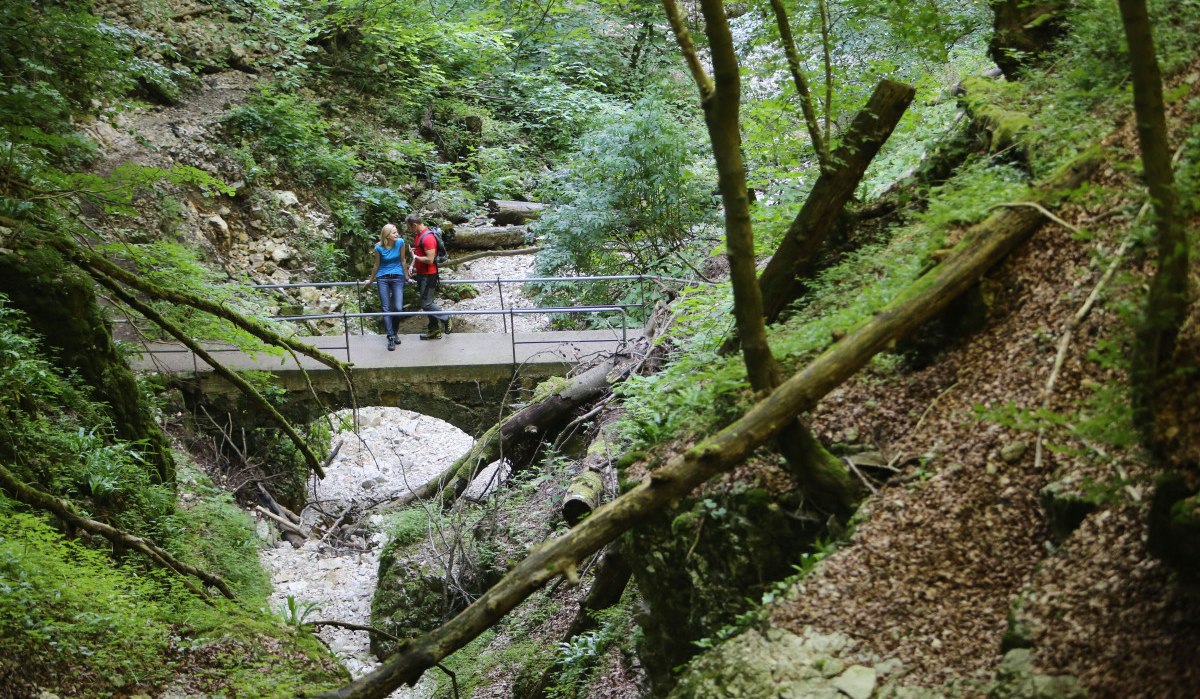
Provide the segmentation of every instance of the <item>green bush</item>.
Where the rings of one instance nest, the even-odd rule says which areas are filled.
[[[222,121],[228,135],[249,159],[244,161],[249,179],[253,179],[265,169],[286,171],[301,184],[311,186],[329,186],[339,189],[347,189],[354,183],[354,175],[360,164],[351,148],[334,146],[329,137],[330,125],[321,117],[313,100],[296,93],[267,88],[251,96],[245,104],[230,111]]]
[[[172,633],[161,593],[145,572],[133,567],[115,567],[108,555],[67,540],[42,519],[24,514],[11,514],[0,519],[0,675],[35,695],[37,686],[49,686],[76,696],[104,696],[120,692],[131,694],[139,686],[158,684],[169,675],[169,667],[160,660],[168,647]]]

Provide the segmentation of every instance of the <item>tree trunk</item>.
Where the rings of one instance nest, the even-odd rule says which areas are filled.
[[[481,469],[493,462],[502,459],[510,460],[515,470],[521,467],[525,460],[532,457],[545,439],[554,435],[568,423],[576,409],[597,399],[610,390],[608,375],[616,365],[616,358],[611,358],[574,378],[569,385],[539,401],[527,406],[487,431],[468,452],[433,480],[394,502],[394,506],[402,506],[418,500],[437,496],[445,506],[453,503],[466,489]]]
[[[829,167],[829,155],[826,143],[818,124],[807,82],[801,69],[799,60],[786,11],[781,0],[771,0],[772,9],[775,15],[782,43],[799,100],[812,145],[823,172]]]
[[[447,237],[447,246],[454,250],[489,250],[498,248],[527,246],[527,228],[523,226],[481,226],[479,227],[454,227],[452,239]]]
[[[852,196],[868,166],[892,132],[913,98],[915,91],[911,86],[888,80],[881,81],[867,104],[856,116],[842,144],[832,156],[829,171],[819,177],[801,210],[793,221],[775,253],[758,279],[766,322],[774,323],[786,308],[799,294],[799,285],[796,278],[811,261],[819,246],[834,229],[837,219]]]
[[[491,199],[486,202],[489,215],[497,224],[503,226],[524,224],[541,216],[548,205],[542,203]]]
[[[723,201],[727,251],[734,297],[734,310],[736,330],[742,347],[743,359],[752,386],[759,390],[777,384],[779,369],[767,342],[762,311],[762,299],[756,280],[756,264],[747,190],[741,149],[739,115],[740,103],[740,74],[727,17],[721,0],[702,0],[701,5],[713,69],[712,80],[705,72],[675,0],[664,0],[664,8],[686,62],[698,87],[718,174],[718,186]]]
[[[1156,216],[1157,269],[1151,281],[1142,322],[1137,335],[1132,371],[1134,420],[1153,459],[1169,471],[1158,481],[1150,517],[1150,550],[1173,567],[1185,578],[1194,582],[1200,575],[1196,555],[1200,548],[1200,502],[1194,472],[1190,484],[1180,464],[1172,463],[1168,453],[1170,422],[1168,408],[1179,402],[1163,398],[1181,389],[1176,372],[1175,350],[1181,329],[1187,320],[1190,299],[1188,235],[1178,209],[1178,196],[1174,182],[1163,99],[1161,77],[1145,0],[1118,0],[1130,55],[1137,129],[1142,155],[1143,173]]]
[[[1130,51],[1137,130],[1142,153],[1143,172],[1156,216],[1157,270],[1151,282],[1142,327],[1139,332],[1133,369],[1135,422],[1142,428],[1147,446],[1154,452],[1158,452],[1155,430],[1157,396],[1168,388],[1164,383],[1171,369],[1176,340],[1187,315],[1189,297],[1188,278],[1189,256],[1187,236],[1179,215],[1169,148],[1160,74],[1149,20],[1144,0],[1120,0],[1120,10]]]
[[[318,696],[340,699],[379,699],[404,684],[414,684],[426,670],[480,634],[545,583],[561,574],[575,580],[577,562],[597,551],[653,513],[686,496],[701,483],[744,462],[755,451],[867,363],[877,353],[939,313],[1037,228],[1042,214],[1027,207],[1003,209],[970,229],[952,255],[901,293],[899,297],[803,368],[738,420],[716,434],[672,458],[628,492],[611,501],[573,529],[532,549],[529,555],[469,607],[441,627],[406,644],[375,671],[338,690]],[[1096,153],[1088,153],[1057,175],[1046,190],[1046,204],[1055,197],[1055,189],[1072,189],[1093,173],[1100,161]]]
[[[1065,32],[1064,14],[1069,4],[1068,0],[991,0],[994,13],[993,36],[989,44],[989,54],[1007,78],[1013,80],[1018,78],[1022,68],[1034,62],[1052,46],[1053,42]]]

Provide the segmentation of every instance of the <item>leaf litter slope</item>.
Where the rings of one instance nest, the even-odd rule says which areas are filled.
[[[868,438],[908,465],[865,504],[869,511],[849,542],[798,585],[793,600],[773,610],[772,622],[793,631],[844,632],[856,639],[862,657],[896,657],[904,663],[903,683],[933,687],[955,678],[988,679],[999,662],[1011,604],[1019,600],[1038,672],[1075,675],[1094,697],[1200,697],[1200,602],[1172,585],[1169,570],[1146,551],[1146,520],[1153,472],[1137,454],[1051,430],[1046,440],[1070,449],[1046,451],[1042,465],[1035,469],[1034,433],[1010,428],[980,414],[1012,405],[1033,411],[1041,405],[1061,334],[1100,278],[1106,259],[1129,233],[1130,219],[1142,202],[1110,198],[1087,206],[1069,205],[1057,213],[1073,225],[1096,234],[1089,241],[1049,221],[984,282],[994,294],[987,328],[944,349],[931,365],[890,380],[859,376],[829,396],[814,415],[814,423],[826,443]],[[1048,407],[1059,414],[1074,414],[1097,386],[1127,383],[1123,368],[1088,359],[1104,340],[1120,338],[1126,330],[1115,309],[1101,301],[1076,332]],[[1080,483],[1114,484],[1110,499],[1059,546],[1054,542],[1038,497],[1044,486],[1068,476]],[[1108,139],[1113,165],[1097,176],[1097,185],[1137,193],[1136,138],[1131,124]],[[1134,258],[1124,269],[1145,275],[1146,261]]]

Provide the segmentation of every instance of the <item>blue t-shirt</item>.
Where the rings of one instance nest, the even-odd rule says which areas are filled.
[[[390,250],[384,247],[380,243],[375,244],[374,249],[380,256],[380,264],[377,273],[377,277],[390,274],[404,276],[405,272],[402,261],[401,251],[405,243],[401,240],[397,240]]]

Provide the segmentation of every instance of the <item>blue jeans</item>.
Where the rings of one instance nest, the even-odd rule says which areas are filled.
[[[421,310],[426,312],[443,310],[435,302],[439,279],[438,274],[418,274],[414,276],[417,282],[421,306]],[[448,321],[449,315],[428,315],[427,327],[431,331],[439,329],[439,321],[444,322]]]
[[[405,283],[404,275],[382,275],[376,281],[383,312],[386,313],[402,311],[403,305],[403,294]],[[384,315],[384,322],[388,337],[394,337],[398,328],[400,320],[398,316]]]

